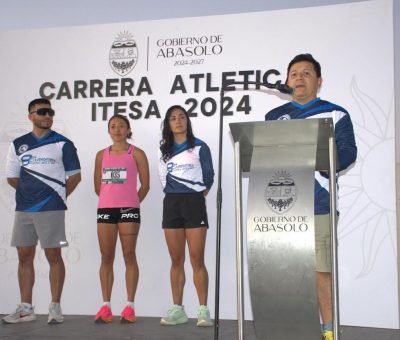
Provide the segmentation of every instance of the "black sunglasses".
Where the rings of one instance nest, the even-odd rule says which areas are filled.
[[[36,113],[37,115],[44,116],[47,114],[51,117],[53,117],[55,115],[55,111],[51,108],[40,108],[35,111],[30,112],[32,115],[32,113]]]

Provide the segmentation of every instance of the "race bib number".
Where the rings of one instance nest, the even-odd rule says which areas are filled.
[[[116,184],[122,184],[126,182],[127,180],[127,168],[103,168],[102,181],[102,183],[107,184],[111,184],[109,183]]]

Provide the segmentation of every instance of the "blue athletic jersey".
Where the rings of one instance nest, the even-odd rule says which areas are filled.
[[[38,138],[31,132],[16,139],[11,143],[7,158],[6,174],[7,178],[19,178],[16,190],[16,211],[32,212],[60,210],[66,210],[66,177],[80,172],[80,165],[75,146],[70,140],[54,131],[50,130],[44,137]]]
[[[206,143],[201,140],[196,138],[194,147],[190,149],[188,141],[181,144],[175,144],[173,150],[171,158],[164,162],[162,159],[161,151],[159,149],[159,173],[161,182],[165,193],[177,193],[200,192],[211,188],[214,180],[214,172],[210,150]]]
[[[337,153],[340,171],[345,169],[355,162],[357,154],[357,149],[355,141],[354,131],[350,116],[344,108],[319,98],[316,98],[303,106],[293,101],[285,104],[270,111],[265,116],[265,120],[307,119],[314,118],[332,118],[334,123]],[[326,173],[317,171],[315,173],[315,182],[314,209],[316,215],[325,214],[329,213],[329,179]]]

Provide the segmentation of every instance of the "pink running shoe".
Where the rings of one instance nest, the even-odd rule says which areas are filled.
[[[111,323],[113,318],[111,309],[107,305],[103,305],[96,315],[95,318],[95,323]]]
[[[123,310],[121,314],[121,323],[133,323],[136,321],[135,310],[130,306],[126,306]]]

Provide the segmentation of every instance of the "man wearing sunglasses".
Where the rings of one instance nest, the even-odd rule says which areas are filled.
[[[31,132],[16,139],[11,143],[7,157],[6,173],[7,181],[16,191],[16,210],[11,245],[17,248],[18,258],[18,278],[21,298],[21,302],[15,311],[2,319],[4,323],[18,323],[36,320],[32,304],[32,293],[35,277],[34,267],[33,263],[38,239],[50,266],[50,283],[52,299],[49,308],[48,323],[55,324],[63,322],[63,318],[60,303],[65,274],[65,269],[60,248],[68,246],[65,231],[65,221],[66,199],[74,190],[81,180],[80,165],[75,146],[70,140],[51,129],[55,112],[47,99],[39,98],[30,102],[28,106],[28,117],[34,127]]]

